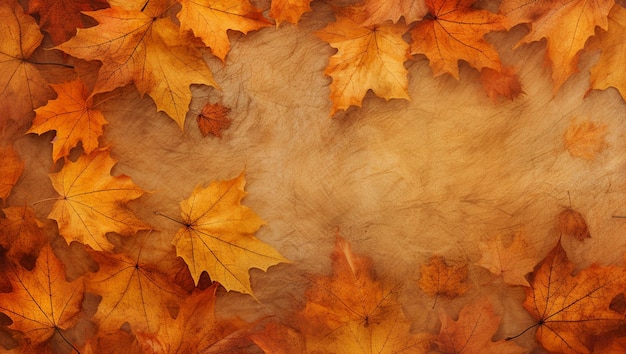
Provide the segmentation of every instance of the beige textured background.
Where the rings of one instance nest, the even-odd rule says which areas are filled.
[[[434,78],[424,56],[408,62],[411,101],[381,99],[368,94],[361,109],[353,108],[330,119],[329,78],[322,75],[333,49],[312,34],[333,19],[327,4],[313,2],[314,13],[306,14],[300,24],[269,28],[244,36],[231,33],[233,48],[225,63],[206,57],[222,90],[197,86],[184,133],[147,98],[140,98],[133,86],[99,97],[108,125],[101,145],[111,145],[111,155],[119,161],[112,174],[128,174],[138,186],[153,192],[130,204],[140,218],[158,230],[150,235],[150,256],[159,259],[160,252],[174,252],[170,243],[179,225],[153,214],[155,210],[178,218],[180,201],[187,198],[196,185],[232,178],[245,169],[249,194],[243,201],[268,222],[256,235],[295,263],[270,268],[269,272],[251,271],[253,287],[261,303],[237,293],[219,293],[218,310],[251,319],[267,315],[286,316],[303,302],[303,273],[328,272],[336,227],[353,246],[354,252],[372,257],[378,274],[390,282],[403,284],[402,301],[416,331],[438,331],[437,311],[430,308],[433,300],[418,291],[419,266],[435,253],[452,261],[470,264],[471,290],[456,300],[440,299],[437,304],[454,314],[466,303],[482,295],[489,295],[503,319],[498,338],[517,334],[534,322],[521,306],[524,296],[523,288],[508,286],[473,264],[480,259],[478,244],[500,234],[509,237],[517,230],[523,229],[538,262],[558,240],[554,217],[569,204],[586,217],[592,237],[582,242],[569,239],[562,240],[569,257],[581,269],[596,261],[606,265],[624,261],[626,219],[614,219],[611,215],[626,215],[624,138],[626,107],[616,89],[588,93],[588,69],[597,59],[597,53],[583,55],[579,74],[573,76],[553,98],[549,69],[544,68],[545,43],[536,43],[511,49],[527,30],[518,26],[508,33],[488,36],[497,45],[505,63],[518,68],[525,93],[519,99],[494,104],[485,96],[478,82],[478,72],[461,63],[461,81],[446,76]],[[50,138],[52,133],[41,136],[26,135],[15,144],[27,167],[6,205],[18,205],[56,196],[46,174],[52,171]],[[571,122],[584,120],[607,126],[606,148],[592,162],[571,156],[563,146],[563,135]],[[221,138],[201,137],[194,119],[207,99],[230,107],[233,124]],[[61,241],[54,244],[79,275],[83,265],[81,247],[66,248]],[[45,219],[53,203],[35,204],[39,219]],[[534,348],[534,334],[526,333],[517,343]],[[47,222],[49,232],[57,232],[54,222]]]

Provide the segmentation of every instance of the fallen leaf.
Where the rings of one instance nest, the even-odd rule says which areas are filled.
[[[435,297],[433,308],[434,308],[440,295],[453,298],[465,293],[468,289],[467,278],[468,272],[466,264],[456,265],[448,265],[444,258],[440,256],[434,256],[430,258],[428,263],[421,266],[420,269],[421,276],[418,282],[420,289],[431,296]]]
[[[249,279],[249,270],[254,267],[265,271],[272,265],[288,261],[270,246],[257,239],[254,234],[265,222],[250,209],[240,203],[245,194],[244,190],[245,180],[242,172],[237,178],[228,181],[212,182],[207,188],[197,187],[189,198],[181,202],[182,215],[184,227],[176,234],[173,243],[177,251],[177,255],[184,258],[197,285],[202,271],[207,271],[212,280],[221,283],[227,291],[233,290],[253,295]]]
[[[487,95],[495,104],[498,100],[501,97],[513,100],[523,93],[521,86],[520,78],[512,67],[504,67],[499,71],[486,67],[481,70],[480,81]]]
[[[559,233],[559,237],[564,236],[569,237],[573,237],[581,241],[587,238],[591,237],[587,224],[583,216],[578,212],[570,208],[566,208],[558,214],[556,224],[557,232]]]
[[[53,43],[57,45],[70,39],[76,33],[76,29],[85,27],[86,23],[81,17],[81,12],[100,9],[108,6],[107,0],[32,0],[28,2],[28,11],[31,15],[36,13],[40,15],[40,25],[42,29],[49,33]]]
[[[371,259],[353,254],[350,245],[337,234],[335,248],[332,255],[332,264],[333,272],[331,276],[319,276],[311,278],[311,285],[306,293],[307,302],[304,309],[298,313],[297,322],[300,330],[305,336],[307,352],[353,353],[401,353],[425,352],[430,345],[431,336],[427,334],[413,334],[410,330],[410,322],[404,316],[401,306],[396,297],[396,289],[381,283],[373,272]]]
[[[575,265],[568,259],[559,239],[557,244],[541,263],[536,268],[530,280],[531,288],[526,288],[526,299],[523,304],[526,309],[538,322],[532,327],[537,327],[536,338],[547,351],[562,353],[591,353],[585,341],[591,336],[603,334],[626,324],[624,316],[609,309],[612,299],[626,288],[626,276],[623,268],[612,266],[602,267],[595,264],[571,276]]]
[[[52,156],[54,162],[63,157],[67,157],[72,149],[82,142],[83,150],[88,154],[98,148],[98,139],[103,133],[103,125],[107,124],[101,112],[93,108],[93,101],[87,88],[81,80],[77,79],[69,82],[51,85],[57,94],[57,99],[48,102],[45,106],[36,109],[36,115],[32,125],[27,133],[35,133],[40,135],[51,130],[56,131],[56,136],[52,142],[53,146]]]
[[[552,76],[554,84],[553,91],[555,95],[566,80],[573,74],[578,71],[577,66],[580,53],[589,37],[593,36],[596,26],[606,30],[608,25],[607,17],[614,2],[613,0],[600,0],[596,1],[584,0],[562,1],[537,1],[515,0],[505,0],[501,3],[500,10],[513,24],[530,23],[532,29],[518,44],[534,42],[546,38],[547,42],[547,48],[546,57],[552,65]]]
[[[587,120],[580,123],[572,121],[564,135],[563,140],[564,147],[569,152],[571,156],[580,158],[591,161],[607,146],[605,139],[607,134],[607,125],[597,125],[590,121]]]
[[[54,188],[60,196],[53,206],[48,218],[56,220],[59,227],[59,232],[67,242],[76,241],[86,244],[97,250],[111,250],[113,246],[106,239],[106,232],[115,232],[122,235],[133,234],[140,230],[146,230],[150,228],[134,216],[124,205],[128,202],[138,198],[145,193],[131,181],[130,177],[123,175],[112,177],[110,171],[116,162],[111,158],[107,149],[99,149],[88,155],[83,155],[75,162],[67,161],[59,173],[49,174]]]
[[[191,31],[196,36],[202,39],[203,43],[211,49],[212,53],[223,61],[230,50],[230,42],[228,38],[228,30],[238,31],[247,34],[248,32],[271,26],[270,22],[264,18],[262,12],[250,4],[249,0],[179,0],[182,6],[181,11],[176,15],[180,22],[182,31]]]
[[[463,60],[480,71],[485,67],[498,71],[502,70],[499,56],[493,46],[486,42],[484,35],[493,31],[504,31],[508,28],[506,17],[483,10],[473,9],[474,0],[445,1],[441,0],[426,0],[429,14],[411,30],[411,54],[424,54],[429,60],[435,77],[447,73],[459,80],[458,60]]]
[[[377,0],[366,0],[364,5],[365,15],[366,18],[362,25],[367,26],[384,23],[386,21],[391,21],[396,24],[402,16],[407,24],[420,20],[429,12],[424,0],[399,0],[395,1]]]
[[[403,64],[408,58],[408,44],[401,38],[409,27],[401,24],[386,24],[364,27],[354,18],[337,14],[337,20],[315,34],[320,38],[339,51],[331,57],[325,73],[333,79],[330,88],[330,97],[332,101],[331,116],[339,110],[345,110],[352,105],[360,107],[363,99],[370,88],[376,95],[387,100],[394,98],[410,99],[407,89],[408,85],[407,72]]]
[[[218,103],[214,104],[207,103],[203,108],[201,113],[197,116],[197,123],[202,134],[205,138],[209,134],[219,137],[221,137],[221,131],[229,128],[231,123],[230,119],[228,118],[229,108],[225,107]]]
[[[90,338],[82,349],[80,354],[118,353],[138,354],[143,352],[135,336],[131,333],[120,330],[117,331],[112,333],[104,333],[98,332],[97,336]]]
[[[504,247],[501,234],[485,243],[480,243],[479,248],[482,256],[480,260],[477,264],[485,268],[494,274],[502,276],[505,283],[512,285],[530,286],[525,276],[533,270],[536,263],[533,259],[531,247],[525,240],[524,235],[520,230],[514,233],[513,239],[508,247]]]
[[[311,11],[310,2],[313,0],[272,0],[270,9],[269,16],[275,19],[277,26],[285,21],[293,24],[297,24],[304,13]]]
[[[0,43],[0,63],[2,63],[2,70],[0,70],[0,118],[5,119],[12,119],[23,125],[32,110],[40,106],[55,95],[52,91],[38,70],[35,63],[28,59],[43,40],[43,35],[39,32],[39,27],[33,18],[25,14],[23,9],[16,1],[10,0],[0,2],[0,27],[3,37]]]
[[[22,207],[13,206],[3,209],[6,218],[0,218],[0,244],[9,251],[5,255],[17,265],[23,257],[30,256],[36,258],[40,248],[46,243],[47,237],[43,230],[43,224],[35,217],[35,213],[32,208],[27,206]]]
[[[169,309],[174,307],[187,296],[187,292],[173,282],[173,279],[155,265],[149,264],[142,260],[140,251],[134,258],[124,254],[113,254],[109,252],[91,252],[91,256],[99,265],[99,271],[87,275],[85,282],[87,291],[102,297],[94,317],[99,326],[99,331],[110,333],[117,331],[125,322],[129,323],[132,330],[150,333],[156,333],[170,317]]]
[[[591,68],[591,73],[590,84],[592,89],[597,89],[604,90],[612,86],[618,89],[623,98],[626,100],[626,69],[622,64],[626,55],[626,42],[623,40],[626,35],[626,9],[617,4],[612,7],[608,17],[608,26],[606,31],[598,31],[597,35],[590,40],[602,51],[600,58],[596,65]]]
[[[33,270],[29,272],[21,267],[15,267],[13,272],[7,274],[13,286],[13,291],[9,293],[0,293],[0,310],[9,316],[14,323],[9,327],[23,332],[33,346],[39,345],[47,340],[56,332],[70,328],[77,322],[83,298],[84,285],[82,278],[70,283],[65,280],[64,266],[54,255],[51,247],[46,246],[41,249],[39,257]],[[75,349],[69,341],[65,339],[68,345]]]
[[[20,160],[15,150],[10,146],[6,147],[0,147],[0,165],[2,168],[0,171],[0,200],[1,198],[4,202],[10,194],[14,186],[20,178],[24,168],[24,162]]]
[[[159,111],[163,111],[175,121],[182,130],[191,98],[190,84],[201,84],[216,86],[211,73],[198,50],[193,47],[191,43],[179,34],[179,28],[162,12],[167,10],[167,2],[150,1],[159,4],[146,8],[144,12],[113,7],[104,10],[85,12],[88,16],[95,18],[99,25],[86,29],[78,29],[75,37],[56,47],[68,54],[86,60],[97,60],[102,62],[92,95],[113,90],[133,82],[142,95],[146,93],[152,97]]]
[[[527,349],[522,347],[511,341],[500,340],[495,342],[491,340],[498,329],[500,321],[500,317],[495,314],[492,306],[487,298],[482,298],[477,301],[464,306],[459,313],[458,320],[454,321],[443,309],[439,309],[439,317],[441,322],[441,326],[438,338],[436,341],[438,348],[438,352],[459,354],[466,353],[482,353],[507,354],[528,353]]]
[[[219,284],[215,282],[210,288],[201,291],[197,289],[181,304],[180,310],[176,319],[169,318],[164,320],[161,329],[156,333],[137,332],[137,338],[145,353],[167,353],[172,354],[177,353],[181,354],[192,353],[222,353],[227,352],[231,353],[246,352],[243,348],[247,348],[253,344],[246,336],[246,328],[247,324],[240,320],[218,318],[215,314],[215,294]]]

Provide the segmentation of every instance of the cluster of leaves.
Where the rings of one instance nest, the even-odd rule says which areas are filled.
[[[433,349],[443,352],[525,352],[524,348],[505,340],[491,341],[500,321],[487,298],[471,303],[461,310],[456,321],[440,308],[440,333],[416,332],[402,310],[397,288],[376,279],[370,259],[353,254],[345,241],[337,236],[332,276],[311,276],[304,309],[292,316],[293,323],[247,323],[234,319],[218,319],[213,313],[217,286],[253,295],[248,272],[252,268],[263,269],[288,260],[253,235],[265,222],[243,204],[245,176],[197,188],[188,199],[181,201],[181,230],[171,239],[178,258],[154,264],[142,258],[142,250],[117,250],[106,233],[136,238],[152,229],[126,206],[145,193],[125,175],[111,176],[115,161],[99,143],[107,120],[93,102],[96,97],[132,83],[182,128],[189,111],[192,84],[218,86],[202,56],[205,49],[224,62],[230,49],[228,30],[245,33],[285,22],[295,23],[310,9],[310,0],[273,0],[267,17],[246,0],[119,0],[28,1],[25,8],[14,0],[1,0],[0,5],[1,60],[0,131],[4,137],[12,131],[40,134],[55,130],[51,157],[59,169],[49,176],[58,196],[48,217],[58,223],[58,234],[68,243],[82,245],[98,269],[68,280],[64,266],[31,206],[8,206],[0,219],[0,311],[9,317],[1,321],[12,335],[16,352],[48,352],[50,338],[56,336],[79,352],[208,352],[257,346],[267,352],[423,352]],[[331,115],[361,103],[368,89],[384,99],[409,98],[405,62],[413,55],[426,55],[435,76],[446,74],[459,78],[459,59],[479,70],[488,96],[514,98],[522,92],[514,69],[503,65],[496,50],[483,37],[491,31],[505,31],[518,24],[527,23],[531,30],[521,43],[546,39],[555,92],[576,70],[577,59],[597,27],[601,28],[590,47],[602,49],[601,61],[592,69],[591,88],[616,87],[625,95],[624,76],[616,62],[626,50],[622,40],[626,11],[610,0],[591,3],[575,0],[557,8],[546,2],[502,1],[499,14],[476,8],[474,1],[397,1],[364,0],[356,6],[336,7],[336,20],[316,34],[336,50],[325,72],[333,79],[330,87]],[[517,235],[506,250],[499,239],[484,245],[481,266],[503,276],[505,283],[526,288],[524,307],[536,319],[537,341],[553,352],[591,352],[603,338],[603,346],[623,349],[625,342],[615,333],[624,327],[624,315],[614,308],[626,288],[624,268],[592,266],[575,274],[560,243],[536,266],[527,255],[523,236]],[[445,259],[436,255],[421,267],[420,289],[433,298],[461,296],[469,290],[467,264],[448,265]],[[0,148],[0,199],[6,200],[25,167],[8,140]],[[572,155],[590,159],[602,144],[602,127],[586,126],[565,137]],[[85,342],[77,343],[65,335],[86,314],[82,304],[87,292],[101,298],[91,320],[97,329]],[[208,103],[196,119],[203,134],[219,135],[229,124],[227,107]],[[563,237],[590,238],[583,216],[569,208],[557,216],[557,228]],[[45,38],[40,29],[48,33],[54,48],[65,53],[54,63],[35,60]],[[72,80],[49,84],[42,69],[55,66],[72,71]],[[83,78],[73,65],[81,61],[98,73],[93,82]],[[214,284],[203,282],[202,272],[207,272]],[[82,153],[77,159],[68,159],[72,150]],[[580,139],[593,141],[581,148]]]

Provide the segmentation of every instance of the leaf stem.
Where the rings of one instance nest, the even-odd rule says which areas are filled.
[[[170,220],[185,226],[187,225],[183,222],[173,218],[167,215],[163,214],[158,211],[154,211],[154,214],[157,215],[162,216]]]
[[[39,62],[27,59],[25,59],[23,60],[27,62],[36,65],[54,65],[72,69],[74,69],[74,66],[72,65],[62,63],[48,62]]]
[[[44,199],[33,202],[33,205],[36,205],[43,202],[54,201],[59,200],[59,198],[47,198],[45,199]]]
[[[514,336],[510,337],[506,337],[505,340],[505,341],[509,341],[519,337],[525,333],[529,330],[540,325],[540,323],[536,323],[531,326],[527,328],[520,333]]]

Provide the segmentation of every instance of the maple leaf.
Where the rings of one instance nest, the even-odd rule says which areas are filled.
[[[310,2],[313,0],[272,0],[270,9],[269,16],[275,19],[277,26],[284,21],[291,22],[289,23],[297,24],[304,13],[311,11]]]
[[[502,275],[504,282],[511,285],[515,285],[530,286],[526,278],[526,274],[532,272],[536,263],[531,256],[531,250],[524,238],[524,234],[518,231],[514,234],[512,242],[505,248],[502,242],[502,235],[500,234],[486,243],[479,244],[480,249],[481,259],[477,264],[487,269],[492,273],[498,275]]]
[[[459,313],[458,320],[454,321],[443,309],[439,309],[439,317],[441,322],[441,326],[438,338],[436,342],[438,346],[438,351],[442,353],[452,353],[456,354],[469,353],[485,353],[510,354],[525,353],[529,351],[513,342],[502,340],[494,342],[491,339],[499,327],[500,318],[495,314],[492,306],[487,298],[482,298],[477,301],[464,306]]]
[[[428,9],[425,4],[424,0],[401,0],[397,1],[375,0],[365,0],[364,9],[366,19],[361,25],[368,26],[376,24],[380,24],[386,21],[391,21],[395,23],[399,21],[400,17],[403,17],[406,23],[410,23],[421,20],[428,12]]]
[[[229,107],[225,107],[218,103],[214,104],[207,103],[203,108],[201,113],[197,116],[197,123],[202,134],[205,138],[209,134],[219,137],[221,137],[221,131],[230,127],[231,122],[227,115],[230,111]]]
[[[15,1],[10,0],[0,2],[0,27],[0,31],[3,35],[0,45],[0,62],[2,66],[0,73],[0,116],[4,119],[12,119],[21,123],[33,109],[45,103],[53,94],[47,83],[41,75],[36,66],[29,58],[40,44],[43,38],[38,26],[33,18],[25,14],[23,8]]]
[[[477,10],[472,7],[474,0],[447,1],[441,0],[427,0],[426,4],[429,10],[429,14],[411,30],[411,54],[424,54],[429,60],[435,77],[447,73],[459,80],[458,60],[463,60],[476,69],[490,68],[497,71],[501,71],[501,63],[497,51],[482,37],[493,31],[504,31],[508,27],[506,19],[502,16],[485,10]]]
[[[559,236],[563,236],[563,235],[576,238],[580,241],[582,241],[586,238],[590,238],[591,236],[589,232],[587,224],[583,216],[578,212],[570,208],[566,208],[558,214],[556,224],[557,231],[559,232]]]
[[[0,218],[0,243],[4,248],[8,250],[6,256],[17,264],[26,255],[36,256],[39,250],[47,240],[47,238],[42,229],[43,225],[36,217],[33,209],[27,206],[21,207],[14,206],[3,209],[6,218]]]
[[[221,283],[228,291],[233,290],[252,295],[248,272],[250,268],[258,268],[265,271],[272,265],[288,261],[270,246],[257,239],[254,234],[265,222],[250,209],[240,204],[241,200],[246,194],[244,191],[245,179],[242,172],[238,177],[228,181],[212,182],[207,188],[197,187],[189,198],[181,202],[182,215],[184,227],[176,234],[173,241],[178,255],[184,259],[188,266],[192,276],[197,285],[202,271],[207,271],[212,280]]]
[[[614,2],[613,0],[600,0],[596,1],[584,0],[562,1],[555,2],[551,1],[504,0],[501,4],[500,10],[513,24],[524,23],[531,23],[531,31],[521,40],[519,44],[532,42],[547,38],[547,50],[546,57],[552,65],[552,76],[554,84],[553,92],[556,93],[569,76],[577,71],[577,65],[580,53],[589,37],[593,36],[596,26],[606,30],[608,25],[607,16]]]
[[[194,35],[202,39],[203,43],[211,49],[212,53],[223,61],[230,50],[230,43],[228,37],[227,30],[234,30],[246,34],[250,31],[258,30],[264,27],[268,27],[272,24],[262,16],[263,13],[250,4],[248,0],[180,0],[182,7],[181,11],[177,15],[181,25],[181,30],[186,31],[192,31]]]
[[[308,353],[316,348],[322,352],[345,353],[374,353],[425,352],[430,345],[430,335],[424,334],[415,335],[410,333],[410,322],[406,319],[396,298],[394,289],[380,283],[373,273],[371,259],[353,254],[350,245],[337,234],[332,259],[333,274],[327,277],[319,276],[311,279],[312,285],[306,292],[307,302],[304,309],[298,314],[298,323],[305,336]]]
[[[512,67],[502,67],[501,71],[499,71],[486,67],[481,70],[480,81],[487,95],[493,102],[497,102],[499,97],[503,97],[508,99],[513,100],[523,93],[519,77]]]
[[[239,320],[218,318],[215,314],[215,294],[219,284],[215,283],[210,287],[204,290],[196,289],[181,305],[180,310],[176,319],[168,318],[164,320],[161,330],[157,333],[151,333],[137,332],[137,338],[145,353],[205,353],[240,352],[236,350],[251,346],[250,340],[246,338],[244,329],[248,325]]]
[[[626,101],[626,68],[622,65],[623,59],[626,55],[626,43],[622,40],[626,34],[626,11],[623,7],[615,4],[609,14],[607,31],[598,31],[593,43],[602,50],[600,58],[596,65],[591,68],[591,73],[590,84],[592,89],[597,89],[604,90],[611,86],[617,88],[621,95]]]
[[[58,95],[56,99],[48,102],[45,106],[36,109],[36,115],[32,125],[27,133],[35,133],[40,135],[51,130],[57,131],[55,138],[52,142],[53,146],[52,156],[55,162],[62,157],[67,157],[71,149],[77,146],[80,141],[87,155],[98,148],[98,139],[103,133],[103,125],[108,124],[100,111],[93,109],[93,101],[87,88],[81,80],[77,79],[73,81],[51,85]]]
[[[466,292],[468,288],[468,284],[466,283],[468,271],[466,264],[458,265],[448,265],[443,257],[439,256],[432,256],[428,263],[420,267],[420,271],[421,275],[418,283],[421,289],[426,293],[435,297],[433,308],[435,307],[439,295],[443,295],[449,297],[456,297]]]
[[[174,280],[158,267],[141,260],[141,249],[134,259],[125,254],[112,254],[108,252],[91,252],[92,257],[99,265],[99,270],[95,273],[87,275],[85,282],[87,291],[102,296],[98,309],[94,317],[99,324],[100,331],[112,333],[119,329],[125,322],[129,323],[133,331],[140,331],[150,333],[156,333],[164,322],[171,317],[168,310],[184,299],[187,293],[172,281]]]
[[[0,147],[0,165],[2,168],[0,171],[0,198],[4,201],[6,200],[14,186],[16,184],[22,173],[24,168],[24,162],[20,160],[15,150],[10,146],[5,147]]]
[[[626,276],[623,268],[614,266],[602,267],[595,264],[572,276],[574,264],[568,260],[560,240],[535,270],[530,280],[531,288],[526,288],[526,299],[522,305],[538,322],[530,328],[537,327],[536,338],[549,352],[568,353],[590,353],[585,341],[590,336],[605,333],[626,324],[624,316],[609,309],[612,299],[626,288]]]
[[[597,125],[592,122],[587,120],[579,123],[572,121],[569,126],[563,137],[563,142],[564,146],[573,157],[576,157],[591,161],[599,153],[607,146],[605,140],[607,133],[607,125]]]
[[[112,177],[110,171],[116,162],[111,158],[107,149],[99,149],[88,155],[82,155],[75,163],[68,160],[59,173],[49,174],[54,188],[60,195],[48,217],[57,221],[60,233],[68,242],[77,241],[89,245],[96,250],[112,250],[112,245],[106,240],[106,232],[114,232],[124,235],[132,234],[140,230],[145,230],[150,228],[138,219],[128,210],[124,206],[129,201],[139,198],[144,192],[131,181],[130,177],[123,175]]]
[[[88,340],[85,346],[81,351],[81,354],[117,353],[143,353],[137,339],[133,334],[120,330],[112,333],[103,333],[99,331],[97,336],[89,339]]]
[[[159,18],[167,8],[167,2],[162,6],[155,5],[146,8],[144,12],[114,7],[85,14],[95,19],[99,25],[86,29],[78,29],[76,37],[55,47],[75,57],[87,60],[97,60],[102,62],[92,95],[103,92],[107,92],[126,85],[132,82],[143,96],[146,92],[155,102],[158,110],[166,113],[183,129],[185,118],[191,98],[190,84],[201,84],[216,86],[211,73],[198,50],[191,46],[187,40],[179,34],[178,27],[168,18]]]
[[[357,19],[361,15],[356,13],[353,17],[336,14],[337,20],[315,34],[334,48],[339,49],[330,59],[324,74],[330,76],[333,80],[330,86],[330,97],[332,101],[331,116],[339,110],[344,110],[353,105],[360,107],[362,99],[370,88],[378,96],[388,100],[394,98],[410,99],[407,89],[408,85],[407,72],[403,64],[408,57],[408,45],[402,38],[408,27],[402,24],[386,24],[363,27]]]
[[[28,12],[32,14],[36,13],[40,15],[40,25],[42,29],[49,33],[54,44],[59,44],[68,40],[76,34],[76,28],[83,28],[86,24],[81,17],[81,12],[103,8],[108,6],[107,0],[31,0],[28,4]]]
[[[65,280],[64,265],[54,256],[52,248],[48,245],[42,248],[33,270],[29,272],[21,267],[15,267],[13,272],[7,274],[13,286],[13,293],[0,293],[0,310],[6,314],[12,319],[13,323],[10,327],[20,331],[30,340],[32,345],[35,346],[49,339],[55,332],[59,333],[66,342],[75,349],[73,345],[66,339],[60,331],[70,328],[77,322],[83,298],[84,285],[82,279],[77,280],[70,283]]]

